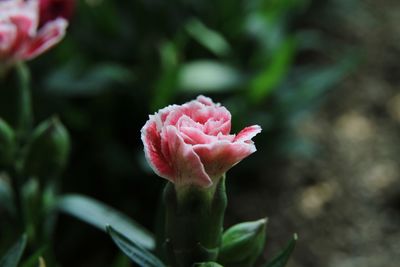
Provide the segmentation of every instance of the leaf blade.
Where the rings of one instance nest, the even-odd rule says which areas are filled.
[[[2,258],[0,261],[0,267],[17,267],[20,260],[25,249],[27,241],[27,237],[24,233],[21,237],[6,253]]]
[[[105,227],[108,225],[112,225],[121,232],[125,233],[130,240],[134,240],[142,246],[148,249],[153,249],[155,246],[154,236],[144,228],[125,215],[105,204],[85,196],[73,194],[75,195],[67,195],[61,198],[58,203],[58,208],[63,212],[73,216],[101,230],[105,231]]]
[[[109,234],[114,242],[131,260],[137,264],[142,267],[166,267],[158,258],[148,251],[132,240],[131,240],[119,232],[115,230],[112,226],[109,225],[105,227],[108,234]]]

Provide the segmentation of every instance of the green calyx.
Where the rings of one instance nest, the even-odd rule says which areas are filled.
[[[3,166],[9,166],[12,162],[13,160],[16,147],[16,142],[15,135],[13,130],[4,120],[0,118],[0,167]]]
[[[209,188],[189,187],[182,188],[176,187],[172,183],[168,183],[164,191],[165,215],[166,224],[165,229],[164,245],[167,258],[171,265],[175,267],[191,267],[193,263],[216,261],[222,239],[223,223],[227,200],[225,189],[225,180],[223,177],[216,185]]]
[[[28,144],[26,158],[24,164],[24,173],[29,176],[34,176],[40,179],[44,179],[55,176],[58,176],[65,167],[66,166],[70,150],[70,140],[68,132],[64,126],[56,116],[43,122],[36,127]]]
[[[253,266],[263,250],[266,239],[266,231],[267,219],[261,219],[253,222],[246,222],[235,225],[225,231],[223,235],[221,248],[218,260],[221,264],[231,267],[249,267]]]

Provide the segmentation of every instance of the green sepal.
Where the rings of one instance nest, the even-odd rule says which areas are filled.
[[[16,141],[15,134],[12,128],[1,118],[0,119],[0,168],[3,167],[8,167],[12,162],[14,158],[14,155],[16,147]]]
[[[67,130],[57,117],[53,117],[38,125],[34,131],[28,145],[26,157],[24,164],[24,174],[28,176],[34,176],[40,178],[41,180],[58,176],[65,167],[66,166],[70,150],[70,138]]]
[[[284,249],[268,263],[264,265],[261,266],[264,267],[282,267],[286,266],[286,265],[289,260],[291,255],[295,248],[298,238],[297,234],[294,234],[292,238]]]
[[[43,223],[42,219],[43,215],[42,204],[42,194],[38,180],[34,178],[31,178],[23,184],[21,192],[23,203],[23,212],[26,223],[26,233],[28,238],[29,244],[40,240],[41,236],[41,226]]]
[[[263,251],[266,239],[266,231],[267,219],[261,219],[259,220],[250,222],[246,222],[235,225],[225,231],[222,238],[222,245],[220,251],[218,262],[230,267],[252,267]]]
[[[217,258],[222,237],[222,230],[223,222],[227,201],[225,189],[225,179],[221,178],[216,184],[209,188],[201,188],[193,186],[184,188],[178,187],[171,183],[168,183],[164,191],[164,197],[166,212],[166,228],[164,240],[165,240],[166,256],[170,264],[177,267],[184,267],[191,266],[193,263],[215,261]]]

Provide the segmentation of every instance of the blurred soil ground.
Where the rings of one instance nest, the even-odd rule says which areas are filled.
[[[336,33],[342,38],[339,42],[347,42],[357,47],[363,56],[360,66],[340,84],[338,88],[332,91],[318,112],[304,118],[297,131],[302,136],[316,142],[319,148],[317,157],[300,159],[294,158],[284,162],[279,162],[257,180],[259,190],[254,194],[254,185],[243,188],[231,196],[230,207],[247,207],[239,210],[230,209],[228,215],[232,222],[241,219],[254,219],[267,215],[269,219],[269,238],[265,253],[266,258],[270,257],[289,239],[292,232],[297,232],[300,237],[294,256],[288,266],[293,267],[398,267],[400,258],[400,65],[400,1],[392,0],[377,1],[365,0],[360,8],[339,14],[339,18],[333,25],[320,25],[325,29]]]

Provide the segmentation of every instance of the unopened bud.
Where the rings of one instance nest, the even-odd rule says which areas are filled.
[[[15,149],[15,135],[13,130],[4,120],[0,118],[0,167],[3,166],[8,166],[13,160]]]
[[[240,223],[226,230],[223,235],[221,248],[218,261],[219,262],[226,266],[235,267],[246,267],[253,266],[257,259],[261,254],[264,247],[266,236],[266,229],[267,219],[261,219],[256,221]]]
[[[29,144],[24,167],[24,171],[26,175],[38,177],[40,179],[44,179],[53,176],[57,176],[66,167],[70,149],[70,141],[68,132],[66,129],[57,117],[54,117],[45,121],[38,125],[33,134]]]

